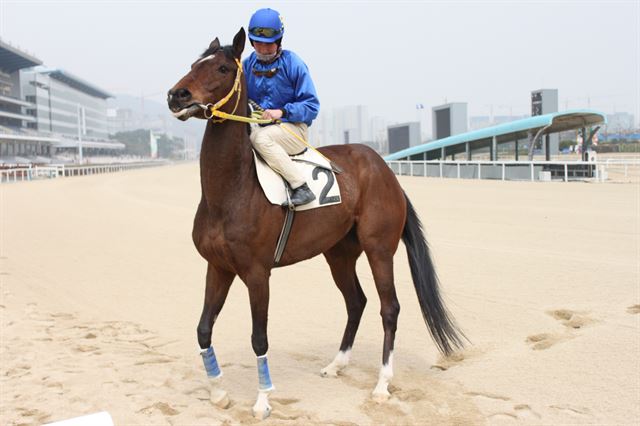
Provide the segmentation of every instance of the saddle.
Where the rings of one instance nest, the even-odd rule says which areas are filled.
[[[291,157],[295,165],[302,173],[310,189],[316,196],[315,200],[307,204],[295,207],[296,211],[309,210],[341,203],[341,199],[339,186],[330,162],[315,150],[306,149],[303,153]],[[253,151],[257,174],[260,185],[269,202],[276,205],[288,204],[289,196],[289,184],[265,162],[255,150]]]

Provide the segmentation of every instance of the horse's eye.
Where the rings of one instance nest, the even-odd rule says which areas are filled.
[[[220,73],[225,74],[229,71],[229,67],[228,69],[225,65],[223,65],[219,67],[218,70]]]

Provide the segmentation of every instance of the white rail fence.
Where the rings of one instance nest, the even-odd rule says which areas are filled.
[[[0,182],[4,183],[28,181],[45,178],[56,178],[93,175],[98,174],[119,172],[136,169],[160,166],[170,164],[166,161],[153,161],[155,162],[123,163],[79,166],[71,165],[58,165],[38,166],[20,167],[5,169],[0,169]]]
[[[627,180],[638,180],[640,176],[640,159],[609,159],[602,161],[470,161],[442,161],[438,160],[422,161],[387,161],[389,167],[398,175],[467,179],[527,180],[532,181],[555,181],[588,180],[601,182],[623,178]]]

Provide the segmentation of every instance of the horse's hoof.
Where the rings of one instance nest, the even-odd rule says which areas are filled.
[[[338,370],[332,367],[326,367],[321,370],[321,376],[327,378],[337,378],[338,376]]]
[[[387,390],[383,390],[385,391],[373,391],[372,394],[372,398],[375,402],[380,403],[384,403],[388,401],[391,395],[390,394]]]
[[[230,400],[226,391],[222,390],[217,390],[211,392],[210,400],[212,404],[220,408],[224,409],[228,408],[230,404]]]
[[[267,406],[260,409],[253,408],[252,411],[253,417],[257,419],[258,420],[263,420],[269,417],[269,416],[271,412],[271,407],[267,405]]]

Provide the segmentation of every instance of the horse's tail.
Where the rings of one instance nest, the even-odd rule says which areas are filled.
[[[451,315],[444,305],[438,287],[438,280],[423,231],[421,223],[412,204],[405,193],[407,204],[407,214],[406,221],[402,236],[402,240],[406,246],[412,277],[424,320],[434,341],[441,352],[446,355],[453,353],[454,349],[463,347],[466,338],[453,319]]]

